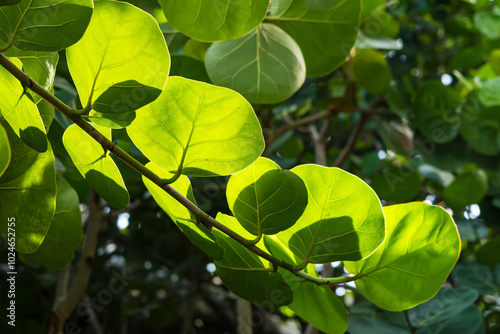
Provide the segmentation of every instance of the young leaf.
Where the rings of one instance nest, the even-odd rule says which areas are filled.
[[[12,45],[19,49],[26,51],[57,51],[66,48],[75,43],[81,38],[85,31],[92,15],[92,0],[23,0],[17,6],[0,7],[0,16],[3,17],[0,23],[0,51],[4,51]]]
[[[11,145],[12,151],[11,163],[0,180],[0,212],[16,219],[16,251],[20,253],[31,253],[37,250],[42,243],[49,229],[55,211],[56,189],[56,178],[53,152],[49,144],[45,153],[38,153],[25,145],[14,133],[10,128],[6,128]],[[7,239],[7,218],[0,222],[0,230]]]
[[[269,0],[242,0],[238,1],[218,0],[160,0],[159,2],[162,6],[166,17],[169,23],[179,31],[195,39],[202,41],[209,42],[235,39],[243,36],[253,29],[263,21],[269,6]]]
[[[38,110],[34,102],[31,100],[29,95],[25,94],[22,84],[4,68],[0,66],[0,90],[2,93],[2,97],[0,100],[0,110],[3,116],[15,132],[19,138],[23,140],[25,144],[39,152],[45,152],[47,149],[47,142],[46,131]],[[22,62],[15,58],[10,59],[20,68],[22,68]]]
[[[279,272],[274,272],[272,264],[253,253],[231,238],[227,236],[218,230],[213,230],[218,242],[224,250],[224,255],[223,259],[214,262],[217,268],[217,273],[223,282],[225,286],[235,294],[263,308],[274,308],[292,303],[293,296],[292,291]],[[217,220],[235,232],[247,238],[252,236],[237,222],[236,218],[218,213]]]
[[[139,110],[133,123],[127,128],[127,132],[134,143],[151,161],[172,174],[179,172],[189,176],[207,176],[233,174],[248,166],[258,158],[264,149],[264,140],[259,122],[250,104],[240,95],[231,90],[178,77],[170,77],[163,94],[153,103]]]
[[[350,273],[360,277],[356,281],[356,286],[363,295],[379,307],[392,311],[400,311],[410,308],[427,300],[436,294],[446,279],[458,259],[460,248],[460,242],[457,229],[450,215],[442,207],[433,206],[423,203],[410,203],[385,207],[384,211],[386,216],[386,238],[383,244],[369,257],[361,261],[345,263],[346,268]]]
[[[216,84],[236,90],[251,102],[268,104],[280,102],[290,97],[301,87],[305,79],[305,65],[301,50],[295,41],[280,28],[272,24],[264,23],[247,35],[238,39],[215,43],[209,48],[206,54],[206,66],[209,77]]]
[[[8,137],[6,132],[2,125],[0,123],[0,177],[2,176],[8,167],[10,163],[11,157],[11,150]]]
[[[119,170],[113,160],[99,143],[75,124],[66,129],[63,136],[63,144],[75,165],[81,174],[98,194],[111,205],[120,208],[125,208],[129,201],[129,195]],[[111,136],[111,129],[101,129],[101,132],[109,139]]]
[[[187,237],[204,252],[212,258],[218,260],[222,258],[223,254],[223,249],[217,243],[213,234],[186,208],[163,190],[147,178],[143,176],[143,182],[157,203],[169,216],[172,220]],[[189,180],[186,176],[181,176],[178,180],[170,185],[195,204],[196,202],[193,193],[191,184]],[[146,166],[158,175],[167,178],[172,176],[153,163],[148,163]]]
[[[157,23],[150,15],[127,3],[111,1],[101,1],[95,3],[94,15],[84,36],[79,42],[67,49],[67,56],[69,69],[78,90],[82,106],[91,106],[96,113],[91,120],[97,124],[101,123],[99,117],[109,117],[115,122],[114,127],[126,126],[135,118],[135,110],[155,100],[160,94],[164,87],[168,76],[170,65],[170,58],[166,43]],[[117,114],[122,118],[118,120],[113,117]],[[103,126],[109,126],[109,122],[104,122]]]
[[[268,20],[276,24],[292,37],[300,47],[304,56],[307,70],[307,76],[322,76],[330,73],[340,66],[348,56],[357,39],[360,21],[361,5],[361,0],[355,0],[343,1],[333,8],[324,10],[309,8],[304,0],[294,0],[286,11],[272,12]]]
[[[384,241],[384,216],[380,202],[374,191],[359,178],[338,168],[330,168],[314,165],[302,165],[291,170],[304,181],[308,191],[308,204],[303,214],[296,224],[288,230],[281,232],[277,235],[284,245],[293,251],[297,262],[323,263],[341,260],[358,260],[368,256]]]
[[[245,170],[232,175],[228,182],[226,191],[229,207],[242,226],[253,235],[266,234],[274,234],[293,226],[302,214],[307,204],[307,190],[302,180],[296,175],[289,171],[283,170],[274,162],[266,158],[260,158]]]
[[[54,216],[47,234],[41,245],[35,252],[28,254],[20,254],[20,259],[25,262],[42,265],[52,270],[58,270],[63,268],[70,264],[74,257],[74,253],[82,241],[83,235],[81,220],[81,214],[79,206],[79,199],[76,192],[62,176],[57,175],[57,187],[56,208]]]

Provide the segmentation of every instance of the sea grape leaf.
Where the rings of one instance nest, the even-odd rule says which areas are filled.
[[[296,42],[280,28],[273,24],[265,23],[260,26],[245,36],[235,40],[213,43],[206,53],[206,69],[211,80],[216,84],[236,90],[252,103],[270,104],[280,102],[288,98],[298,90],[304,84],[306,69],[302,52]]]
[[[11,74],[4,68],[0,66],[0,90],[2,93],[2,97],[0,100],[0,110],[3,116],[18,136],[30,147],[39,152],[45,152],[48,146],[48,142],[46,136],[46,131],[38,110],[35,104],[30,98],[30,96],[24,93],[24,89],[21,83]],[[22,68],[22,64],[20,60],[12,58],[13,63],[20,68]]]
[[[28,51],[57,51],[66,48],[80,40],[86,29],[92,15],[93,0],[22,0],[17,6],[0,7],[0,11],[2,19],[0,22],[0,51],[4,51],[12,45],[21,50]]]
[[[386,219],[386,238],[383,244],[370,256],[363,260],[355,262],[345,262],[346,270],[360,278],[356,279],[356,286],[363,295],[379,307],[392,311],[401,311],[415,306],[429,299],[437,293],[448,276],[458,259],[461,246],[457,228],[451,217],[443,208],[419,202],[384,207]]]
[[[191,212],[166,192],[150,180],[143,176],[143,182],[157,203],[169,216],[172,220],[187,237],[204,252],[212,258],[218,260],[222,258],[223,254],[223,249],[218,245],[214,236]],[[186,176],[182,176],[170,185],[191,201],[196,204],[191,184],[189,180]],[[170,174],[153,163],[149,163],[145,166],[161,177],[169,178]]]
[[[307,190],[303,181],[296,175],[289,171],[283,170],[274,162],[266,158],[261,158],[245,169],[232,175],[228,182],[226,192],[229,207],[242,226],[253,235],[264,234],[275,234],[294,225],[304,211],[308,201]]]
[[[8,6],[15,5],[21,2],[21,0],[0,0],[0,6]]]
[[[478,90],[478,97],[481,103],[486,107],[500,106],[500,98],[498,94],[500,87],[500,78],[496,77],[488,80],[484,81]]]
[[[172,174],[181,170],[183,174],[190,176],[207,176],[233,174],[248,166],[258,158],[264,149],[264,141],[260,124],[250,104],[240,95],[228,89],[179,77],[170,77],[162,95],[156,101],[137,111],[137,117],[127,129],[128,134],[136,146],[154,163]]]
[[[307,70],[307,76],[322,76],[331,73],[343,63],[348,56],[357,39],[360,21],[361,5],[361,0],[342,1],[336,6],[327,10],[313,9],[307,6],[305,0],[294,0],[285,11],[279,11],[271,12],[272,16],[268,17],[268,21],[274,23],[280,27],[294,39],[300,47],[303,53]]]
[[[456,334],[454,333],[472,334],[485,333],[485,330],[480,330],[481,326],[484,326],[484,320],[481,312],[478,307],[474,305],[470,305],[460,313],[452,317],[438,323],[434,323],[420,328],[418,332],[420,334],[433,334],[437,333],[444,334]]]
[[[37,250],[42,243],[48,231],[55,212],[56,190],[56,179],[54,157],[50,144],[44,153],[38,153],[24,144],[9,127],[7,131],[12,151],[11,163],[0,180],[0,212],[16,219],[16,251],[20,253],[31,253]],[[0,222],[0,230],[7,239],[7,218]]]
[[[82,241],[83,235],[83,231],[81,221],[81,214],[79,206],[79,199],[76,192],[62,176],[58,175],[56,179],[57,185],[56,210],[48,232],[39,248],[35,252],[28,254],[20,254],[20,259],[25,262],[44,266],[52,270],[58,270],[63,268],[70,264],[74,258],[74,253]]]
[[[478,203],[483,199],[487,192],[488,188],[488,177],[483,169],[476,169],[460,173],[451,184],[443,190],[442,195],[444,200],[448,206],[454,210],[462,210],[465,206]]]
[[[197,40],[191,39],[185,43],[183,50],[183,55],[187,56],[194,59],[204,62],[205,60],[206,53],[207,49],[211,46],[211,43],[201,42]]]
[[[3,54],[9,57],[14,57],[20,60],[22,64],[23,71],[32,79],[42,86],[45,90],[50,91],[53,85],[54,81],[57,63],[59,58],[58,53],[54,52],[26,51],[22,51],[14,47],[12,47]],[[28,90],[28,91],[36,105],[43,99],[40,96]]]
[[[242,0],[238,1],[222,0],[159,0],[168,21],[172,26],[184,34],[201,41],[209,42],[236,39],[245,35],[256,27],[263,21],[269,6],[269,0]]]
[[[429,81],[420,86],[416,95],[414,108],[416,124],[423,134],[425,136],[438,143],[445,143],[454,139],[457,135],[459,130],[460,120],[457,113],[457,106],[459,102],[459,96],[451,87],[445,86],[441,83],[436,81]]]
[[[342,0],[304,0],[307,6],[313,9],[317,9],[324,10],[330,9],[338,5],[344,1]]]
[[[273,270],[272,264],[250,251],[233,239],[216,229],[215,228],[214,233],[218,243],[224,250],[224,257],[220,260],[215,261],[217,273],[227,288],[240,297],[249,301],[263,308],[275,308],[279,306],[287,305],[291,303],[293,299],[293,294],[291,289],[283,277],[279,272]],[[252,236],[238,222],[236,218],[219,213],[216,218],[220,222],[230,229],[244,237],[248,238]]]
[[[382,53],[374,50],[365,50],[361,49],[356,51],[356,53],[353,59],[353,72],[356,82],[362,86],[370,93],[374,95],[383,95],[387,93],[390,88],[392,78],[392,74],[387,62],[387,60]]]
[[[75,124],[66,129],[63,136],[63,144],[75,165],[81,174],[98,194],[111,205],[120,208],[125,208],[129,201],[129,195],[119,170],[113,160],[100,144]],[[99,131],[110,140],[112,130],[96,127]]]
[[[0,177],[2,176],[7,169],[10,163],[12,154],[10,145],[7,133],[2,125],[0,123]]]
[[[479,153],[490,156],[497,156],[500,152],[500,146],[497,144],[496,139],[500,131],[500,124],[499,120],[500,110],[499,106],[482,109],[477,114],[471,115],[464,120],[460,128],[460,132],[462,136],[473,149]]]
[[[496,294],[500,293],[500,264],[492,268],[475,262],[459,263],[454,269],[452,275],[457,285],[469,287],[476,290],[481,294]]]
[[[500,236],[496,236],[488,241],[483,245],[481,247],[476,253],[476,258],[477,262],[488,265],[495,265],[500,263],[500,252],[497,251],[500,249]]]
[[[348,332],[351,334],[363,334],[367,333],[374,334],[411,334],[410,329],[406,330],[389,322],[376,318],[372,318],[365,316],[356,316],[349,317],[349,321]]]
[[[173,55],[171,58],[171,67],[170,76],[180,76],[185,78],[203,82],[210,83],[210,80],[206,71],[204,63],[200,61],[187,56],[179,55]]]
[[[381,244],[385,237],[384,226],[384,216],[380,202],[374,191],[359,178],[338,168],[330,168],[314,165],[302,165],[290,170],[303,180],[308,190],[308,204],[303,214],[294,226],[277,234],[282,243],[294,252],[296,264],[305,261],[312,263],[323,263],[341,260],[358,260],[368,256]]]
[[[397,167],[391,164],[382,173],[375,176],[370,184],[380,198],[387,201],[399,203],[413,200],[419,193],[422,185],[423,179],[422,175],[413,167],[405,164]]]
[[[95,3],[94,13],[86,32],[80,41],[66,50],[69,70],[79,93],[81,104],[92,108],[97,114],[91,113],[93,123],[100,123],[102,118],[110,117],[115,121],[118,113],[122,122],[116,124],[124,127],[134,119],[135,110],[157,99],[164,87],[168,76],[170,65],[170,58],[166,43],[157,22],[150,15],[128,3],[112,1],[101,1]],[[104,121],[103,126],[110,125]]]

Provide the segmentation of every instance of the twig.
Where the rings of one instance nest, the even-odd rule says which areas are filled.
[[[341,152],[334,163],[334,166],[341,168],[345,163],[355,148],[356,143],[360,136],[364,127],[368,120],[369,116],[365,114],[362,114],[361,118],[358,122],[356,126],[350,136],[346,145]]]

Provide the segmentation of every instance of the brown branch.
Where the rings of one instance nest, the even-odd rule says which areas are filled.
[[[346,145],[341,152],[334,163],[334,167],[338,167],[341,168],[345,164],[349,157],[352,152],[354,151],[356,143],[360,136],[369,118],[369,116],[365,114],[362,114],[361,118],[352,132],[350,136]]]

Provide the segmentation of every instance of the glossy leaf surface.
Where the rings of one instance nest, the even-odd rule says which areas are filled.
[[[210,257],[216,259],[221,259],[223,254],[223,249],[217,245],[214,235],[191,213],[182,205],[171,196],[147,178],[143,177],[143,181],[149,191],[157,203],[169,216],[172,220],[189,239]],[[181,176],[178,180],[170,185],[195,204],[196,202],[193,193],[191,184],[189,180],[186,176]],[[152,163],[145,165],[158,175],[167,178],[169,177],[168,173]]]
[[[295,41],[280,28],[272,24],[264,23],[244,37],[234,40],[215,43],[208,49],[206,56],[206,69],[211,80],[216,84],[236,90],[253,103],[264,103],[268,104],[280,102],[288,98],[300,88],[305,79],[305,65],[301,50]]]
[[[296,175],[289,171],[283,170],[274,162],[266,158],[259,158],[256,162],[244,170],[232,175],[228,182],[226,193],[229,207],[242,226],[253,235],[258,235],[259,231],[264,234],[275,234],[292,226],[302,214],[307,204],[307,190],[303,181]]]
[[[63,144],[75,165],[81,174],[98,194],[111,205],[120,208],[125,208],[129,201],[129,195],[126,188],[119,170],[113,160],[99,143],[75,124],[67,128],[63,136]],[[109,139],[111,136],[111,130],[101,128],[99,131]]]
[[[183,174],[190,176],[207,176],[231,174],[245,168],[258,158],[264,149],[264,143],[259,122],[250,104],[240,95],[228,89],[178,77],[171,77],[164,91],[158,100],[138,111],[136,120],[126,129],[135,145],[153,162],[173,175],[180,169]]]
[[[44,266],[52,270],[58,270],[63,268],[70,264],[74,258],[74,254],[83,238],[83,234],[78,196],[76,192],[62,176],[57,175],[57,187],[56,208],[54,216],[47,234],[41,245],[35,252],[28,254],[20,254],[21,261]]]
[[[308,191],[308,203],[306,209],[297,223],[289,229],[278,234],[279,239],[290,249],[294,252],[296,261],[300,263],[304,260],[313,263],[323,263],[341,260],[357,260],[367,257],[384,241],[384,216],[380,202],[373,190],[364,183],[361,179],[338,168],[328,168],[315,165],[302,165],[291,170],[304,181]]]
[[[122,117],[120,125],[125,126],[133,120],[135,110],[153,101],[159,96],[165,85],[170,66],[170,58],[166,43],[157,23],[150,15],[127,3],[111,1],[101,1],[95,3],[94,15],[84,36],[79,42],[67,49],[68,66],[72,77],[78,90],[82,106],[91,106],[94,111],[100,113],[91,120],[99,124],[99,117],[112,117],[119,113]]]
[[[356,286],[363,295],[378,306],[391,311],[401,311],[412,307],[427,300],[436,294],[446,279],[458,259],[460,248],[460,242],[456,226],[448,213],[440,207],[428,205],[424,203],[411,203],[391,206],[384,208],[386,219],[386,238],[383,244],[368,258],[357,262],[345,262],[346,269],[351,273],[360,277],[356,282]]]

